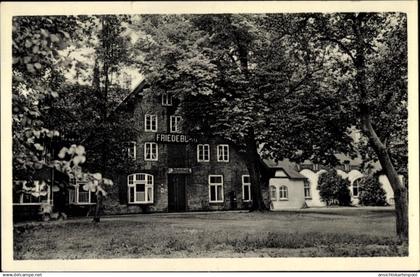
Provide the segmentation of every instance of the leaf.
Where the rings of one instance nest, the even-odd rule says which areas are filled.
[[[53,186],[52,187],[52,192],[56,192],[60,191],[60,187],[59,187],[55,185]]]
[[[56,42],[60,41],[60,39],[56,34],[52,34],[51,33],[50,38],[52,42]]]
[[[34,145],[35,149],[39,151],[43,151],[44,149],[44,147],[38,143],[35,143]]]
[[[58,155],[59,158],[63,159],[67,153],[68,152],[68,148],[64,147],[60,150],[60,151]]]
[[[32,42],[30,40],[26,40],[25,43],[25,47],[28,48],[32,46]]]
[[[28,71],[32,73],[35,73],[36,72],[34,66],[31,64],[27,64],[26,66]]]
[[[59,96],[59,94],[57,92],[53,91],[49,94],[54,98],[60,97]]]
[[[78,155],[83,155],[85,154],[85,150],[84,146],[80,145],[76,147],[75,153]]]
[[[92,177],[97,180],[101,180],[102,178],[102,174],[100,173],[94,173],[96,174],[92,174]]]
[[[40,46],[36,45],[32,48],[32,52],[35,54],[37,54],[39,51],[39,47]]]
[[[35,62],[34,67],[39,70],[40,68],[41,70],[41,66],[42,67],[40,63],[36,63]]]

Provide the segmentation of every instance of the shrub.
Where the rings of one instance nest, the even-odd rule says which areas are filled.
[[[351,198],[349,188],[350,183],[345,179],[341,178],[337,173],[335,169],[333,169],[321,175],[318,183],[317,188],[319,191],[321,199],[328,205],[326,206],[337,204],[341,206],[349,206],[351,203]]]
[[[359,184],[359,204],[366,206],[383,206],[387,205],[386,198],[386,194],[382,186],[377,178],[373,176],[371,176],[362,179]]]

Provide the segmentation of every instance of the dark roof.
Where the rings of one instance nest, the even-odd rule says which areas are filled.
[[[111,112],[109,116],[110,116],[130,100],[134,98],[138,95],[141,95],[142,93],[143,88],[145,87],[146,83],[145,79],[144,79],[140,81],[140,82],[131,92],[124,97],[124,98]]]
[[[287,162],[277,162],[277,163],[271,160],[264,160],[264,163],[268,168],[276,170],[279,169],[283,170],[290,179],[307,179],[307,178],[292,168],[291,167]]]

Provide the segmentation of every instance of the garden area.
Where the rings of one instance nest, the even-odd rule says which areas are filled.
[[[21,223],[14,226],[14,260],[41,259],[81,259],[104,258],[182,258],[253,257],[323,257],[408,256],[408,243],[398,241],[396,236],[394,210],[389,207],[385,208],[331,208],[305,209],[298,211],[268,212],[203,212],[176,214],[165,213],[104,217],[100,223],[92,223],[90,218],[71,219],[66,221]]]

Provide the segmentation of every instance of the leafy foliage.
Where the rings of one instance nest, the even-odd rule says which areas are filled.
[[[367,176],[369,177],[363,178],[359,184],[359,204],[366,206],[383,206],[387,205],[386,194],[381,184],[376,176]]]
[[[351,204],[351,200],[349,188],[350,184],[348,180],[340,177],[337,173],[335,169],[331,169],[325,173],[320,176],[317,187],[321,198],[327,205],[333,205],[348,206]]]

